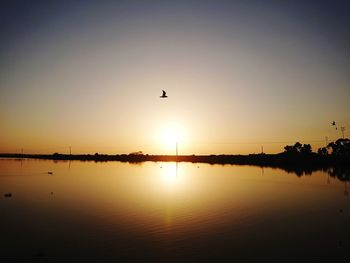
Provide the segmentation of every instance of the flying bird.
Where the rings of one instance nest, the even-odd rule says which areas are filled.
[[[166,98],[169,96],[167,96],[165,91],[163,89],[162,92],[162,96],[161,94],[160,98]]]
[[[338,129],[336,125],[336,122],[334,120],[331,124],[333,126],[335,126],[336,131]]]

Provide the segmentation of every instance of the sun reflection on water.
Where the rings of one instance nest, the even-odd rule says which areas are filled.
[[[178,171],[178,163],[163,163],[161,166],[161,173],[162,183],[168,185],[174,185],[179,184]]]

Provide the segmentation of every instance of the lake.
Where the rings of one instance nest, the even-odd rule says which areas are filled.
[[[307,261],[350,262],[350,201],[346,176],[324,171],[317,171],[307,175],[290,173],[283,170],[253,166],[195,164],[197,163],[148,162],[133,164],[117,162],[96,162],[0,159],[0,262],[96,262],[165,261],[169,262],[220,261],[267,261],[284,262]]]

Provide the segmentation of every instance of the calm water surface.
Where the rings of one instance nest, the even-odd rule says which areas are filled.
[[[266,261],[285,262],[306,261],[350,262],[350,202],[346,183],[323,172],[315,172],[311,175],[301,176],[278,169],[247,166],[194,164],[186,163],[151,163],[133,164],[114,162],[101,163],[72,161],[16,160],[0,159],[0,262],[110,262],[145,261],[189,262],[200,261]],[[12,193],[11,197],[5,197],[6,193]]]

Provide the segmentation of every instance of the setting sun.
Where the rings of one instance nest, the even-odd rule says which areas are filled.
[[[167,154],[176,154],[178,144],[183,144],[183,143],[185,139],[185,133],[183,128],[179,125],[170,124],[160,129],[159,130],[159,134],[158,138],[159,142],[158,142],[162,151],[163,151]]]
[[[168,129],[170,130],[165,130],[163,133],[162,144],[166,146],[172,146],[176,144],[179,138],[178,131],[176,130]]]

